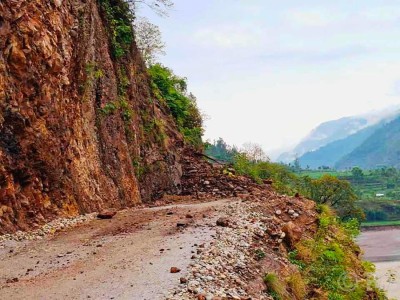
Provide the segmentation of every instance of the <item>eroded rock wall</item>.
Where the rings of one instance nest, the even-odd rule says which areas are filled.
[[[142,60],[134,44],[122,59],[113,59],[107,23],[96,0],[1,0],[0,5],[0,233],[28,228],[59,215],[71,215],[99,210],[103,208],[118,208],[132,206],[143,201],[149,201],[163,193],[179,187],[180,173],[178,150],[182,145],[182,141],[167,110],[151,96],[148,80]],[[121,103],[119,91],[121,79],[121,70],[124,70],[125,99]]]

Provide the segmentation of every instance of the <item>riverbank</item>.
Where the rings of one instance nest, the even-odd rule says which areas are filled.
[[[368,230],[364,230],[358,239],[358,243],[364,251],[364,259],[373,262],[376,267],[376,276],[380,287],[387,291],[389,298],[399,300],[400,290],[400,228],[378,227],[378,230],[372,230],[372,228],[368,228]]]

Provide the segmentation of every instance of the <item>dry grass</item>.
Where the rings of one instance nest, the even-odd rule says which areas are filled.
[[[274,299],[284,300],[288,300],[292,299],[287,290],[287,288],[285,282],[280,279],[276,274],[272,273],[267,273],[264,277],[264,283],[266,284],[268,292]]]
[[[297,272],[288,277],[287,282],[293,295],[297,300],[302,300],[306,298],[307,292],[306,284],[302,276],[299,272]]]

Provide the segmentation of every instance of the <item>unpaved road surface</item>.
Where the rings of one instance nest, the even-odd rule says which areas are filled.
[[[213,202],[142,209],[132,209],[119,212],[112,220],[95,220],[80,226],[38,241],[20,242],[8,242],[0,251],[0,299],[7,299],[152,299],[164,299],[169,290],[179,284],[180,277],[184,276],[197,245],[212,242],[215,229],[214,225],[217,218],[224,215],[224,207],[235,200],[227,199]],[[170,274],[170,267],[179,267],[182,271],[176,274]],[[176,223],[184,223],[188,226],[178,227]]]
[[[365,252],[364,259],[371,261],[376,265],[376,276],[381,287],[387,291],[390,299],[400,299],[400,229],[388,229],[390,230],[367,231],[363,231],[357,242]]]

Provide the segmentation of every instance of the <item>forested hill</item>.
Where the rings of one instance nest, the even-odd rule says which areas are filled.
[[[388,166],[400,167],[400,117],[397,117],[396,119],[388,123],[376,131],[359,146],[353,151],[338,162],[335,166],[340,169],[356,166],[366,169],[376,168],[383,165]]]
[[[358,147],[379,128],[383,126],[382,124],[376,124],[376,125],[363,129],[354,134],[342,139],[332,142],[327,145],[322,147],[317,150],[308,152],[299,158],[299,162],[301,166],[305,168],[308,167],[312,169],[316,169],[322,166],[328,166],[331,168],[335,166],[343,157],[349,154]]]

